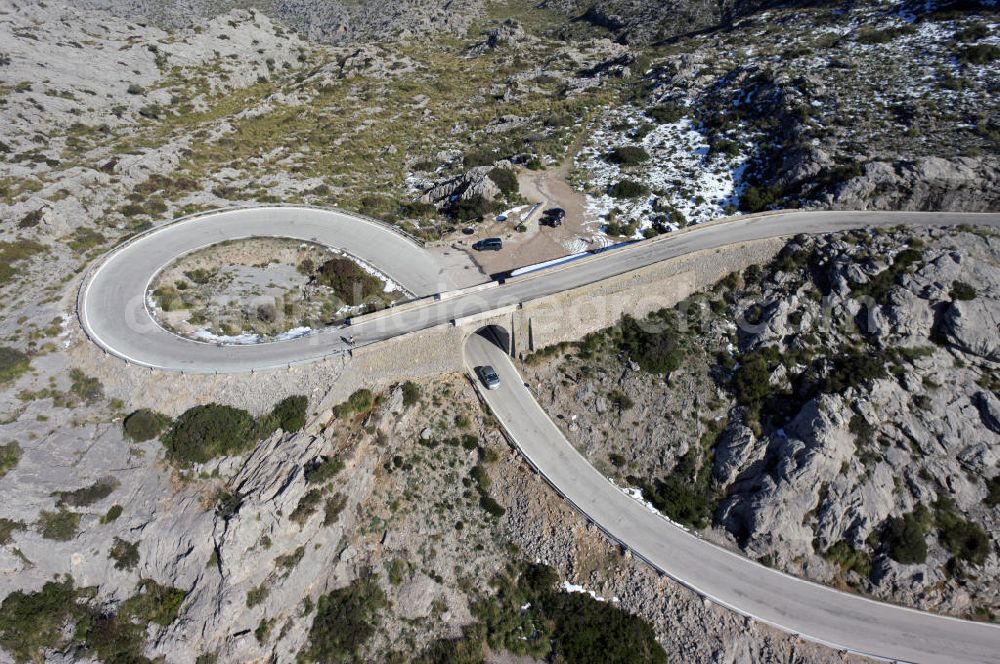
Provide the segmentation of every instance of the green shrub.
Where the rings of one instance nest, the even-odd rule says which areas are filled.
[[[256,427],[253,418],[245,411],[228,406],[213,403],[192,408],[176,419],[169,431],[163,437],[163,442],[171,459],[182,464],[205,463],[216,457],[237,454],[246,450],[253,441],[252,435]]]
[[[630,179],[625,179],[613,185],[609,190],[609,194],[615,198],[636,198],[647,194],[649,190],[644,184]]]
[[[111,548],[109,552],[109,557],[115,560],[115,568],[119,570],[129,570],[134,569],[139,562],[140,558],[138,548],[138,544],[115,537]]]
[[[89,506],[109,496],[120,484],[113,478],[108,477],[98,480],[88,486],[71,491],[57,491],[50,494],[58,499],[56,503],[57,507],[69,506],[76,507],[84,507]]]
[[[134,442],[141,442],[157,438],[170,421],[169,417],[148,409],[140,409],[127,416],[123,422],[124,434]]]
[[[975,299],[977,295],[977,292],[975,288],[969,284],[961,281],[954,281],[951,288],[950,295],[953,300],[958,300],[969,301]]]
[[[17,265],[35,255],[46,251],[46,247],[36,242],[27,240],[17,240],[13,242],[0,241],[0,285],[7,283],[15,277],[19,272]],[[3,380],[2,376],[4,363],[2,354],[0,354],[0,380]]]
[[[246,605],[248,608],[252,608],[262,603],[266,599],[269,594],[269,590],[265,582],[261,584],[261,585],[253,588],[247,592],[246,599]]]
[[[59,647],[64,643],[63,628],[67,621],[82,615],[83,609],[77,603],[77,594],[73,587],[73,580],[68,578],[61,582],[50,581],[45,583],[40,591],[32,593],[17,591],[10,593],[0,604],[0,645],[18,662],[43,661],[42,650]]]
[[[500,576],[491,585],[497,589],[495,597],[486,597],[473,604],[472,612],[481,624],[467,630],[463,641],[448,645],[436,644],[418,662],[483,661],[474,657],[486,645],[494,652],[503,650],[535,660],[581,664],[606,664],[610,662],[629,662],[633,664],[665,664],[667,660],[651,626],[610,602],[601,602],[586,594],[561,592],[557,587],[558,577],[552,569],[543,565],[520,566]],[[451,654],[469,655],[469,660],[440,659]],[[433,659],[427,658],[436,652]]]
[[[671,310],[662,310],[650,315],[642,323],[627,315],[623,316],[620,326],[622,338],[620,348],[647,373],[664,374],[674,371],[680,367],[685,356],[685,350],[682,337],[677,333],[676,318]]]
[[[740,197],[739,205],[739,209],[744,212],[752,213],[759,212],[775,204],[779,196],[777,190],[773,188],[759,188],[755,186],[749,186]]]
[[[69,541],[75,536],[80,519],[80,515],[69,511],[61,507],[57,512],[42,511],[39,516],[39,530],[43,538],[59,541]]]
[[[323,484],[337,475],[344,467],[344,463],[337,457],[321,457],[319,462],[308,465],[305,470],[305,478],[308,483]]]
[[[144,624],[152,622],[166,627],[175,621],[187,593],[180,589],[161,585],[150,579],[143,579],[139,584],[139,592],[124,602],[119,613]]]
[[[402,386],[403,400],[403,404],[405,407],[409,407],[419,402],[421,394],[421,390],[419,385],[411,381],[406,381]]]
[[[472,168],[482,166],[488,166],[492,165],[498,160],[495,153],[486,149],[476,149],[465,154],[463,158],[463,165],[467,168]]]
[[[983,65],[992,63],[1000,58],[1000,48],[995,44],[977,44],[966,47],[960,52],[959,59],[963,62],[970,64]]]
[[[630,165],[645,162],[650,159],[650,155],[643,147],[630,145],[626,146],[620,146],[615,148],[609,153],[608,158],[610,162],[623,165]]]
[[[948,498],[942,498],[935,505],[935,524],[938,529],[938,538],[941,543],[956,559],[976,565],[982,565],[990,551],[990,538],[979,524],[961,518],[957,513],[953,502]]]
[[[844,570],[849,570],[854,572],[863,577],[868,577],[871,571],[871,558],[867,553],[857,550],[848,542],[841,539],[824,552],[824,557],[831,562],[837,564]]]
[[[110,507],[105,515],[101,519],[101,523],[104,524],[111,523],[121,516],[123,512],[123,506],[116,504]]]
[[[21,531],[25,529],[25,524],[19,521],[15,521],[7,518],[0,517],[0,546],[8,544],[12,541],[12,536],[15,531]]]
[[[929,525],[929,513],[923,505],[918,505],[914,511],[898,517],[892,517],[887,520],[884,535],[889,557],[902,564],[921,564],[925,562],[927,553],[927,547],[925,538]]]
[[[159,585],[149,579],[140,582],[136,594],[124,601],[116,614],[87,604],[95,596],[92,588],[75,589],[72,577],[66,576],[64,580],[47,582],[40,591],[32,593],[16,591],[7,596],[0,605],[0,645],[18,662],[43,661],[42,652],[48,649],[71,654],[77,651],[102,662],[118,664],[149,662],[143,655],[148,624],[152,621],[164,626],[173,622],[186,595],[183,591]]]
[[[275,565],[287,573],[294,569],[304,556],[305,550],[305,546],[299,546],[291,553],[278,556],[275,560]]]
[[[374,395],[370,390],[362,388],[356,391],[350,395],[346,403],[352,411],[360,414],[364,414],[370,411],[374,405]]]
[[[480,498],[480,505],[491,517],[498,518],[505,514],[505,510],[493,497],[486,495],[482,495]]]
[[[322,499],[322,490],[314,488],[306,492],[299,501],[295,509],[291,513],[290,518],[297,523],[302,524],[317,510]]]
[[[316,283],[331,288],[339,299],[352,306],[357,306],[365,303],[373,299],[381,300],[385,285],[380,279],[370,274],[354,261],[348,258],[337,257],[324,262],[318,269],[314,277]]]
[[[642,481],[636,482],[642,491],[643,497],[657,509],[674,521],[700,530],[706,526],[711,518],[714,507],[713,501],[697,487],[679,477],[672,476],[656,481],[651,485]]]
[[[481,195],[477,195],[464,199],[460,199],[449,207],[449,211],[456,220],[461,221],[471,221],[480,219],[499,210],[500,206]]]
[[[342,493],[337,493],[326,499],[324,507],[324,515],[323,526],[329,526],[336,522],[346,505],[347,501],[346,497]]]
[[[923,258],[922,253],[915,249],[909,248],[901,251],[895,256],[890,266],[876,275],[866,284],[859,284],[852,289],[855,294],[864,294],[870,296],[878,303],[884,305],[888,303],[888,295],[891,289],[897,282],[900,276]]]
[[[741,357],[741,364],[733,382],[733,386],[738,400],[744,405],[752,405],[761,402],[771,394],[773,389],[770,383],[770,372],[767,361],[760,353],[752,352]]]
[[[984,502],[988,507],[994,507],[1000,504],[1000,474],[991,478],[986,481],[987,490],[988,494]]]
[[[310,632],[308,645],[299,656],[303,662],[329,663],[340,662],[360,662],[363,648],[375,631],[380,611],[387,605],[386,599],[374,576],[356,580],[346,587],[335,590],[319,598]]]
[[[519,189],[519,185],[516,174],[512,168],[494,168],[488,173],[488,177],[493,181],[504,195],[509,195],[518,193]]]
[[[271,414],[281,429],[287,433],[295,433],[302,429],[305,424],[308,404],[308,398],[303,395],[296,395],[285,398],[274,407]]]
[[[16,378],[26,372],[30,365],[30,358],[22,352],[16,349],[5,346],[0,346],[0,384],[10,381]]]
[[[22,456],[22,450],[19,444],[15,441],[0,446],[0,479],[4,476],[18,464]]]
[[[686,113],[686,108],[682,105],[677,103],[669,102],[652,107],[646,110],[646,115],[659,124],[671,124],[680,121]]]

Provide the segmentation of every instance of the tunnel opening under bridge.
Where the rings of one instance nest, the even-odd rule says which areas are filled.
[[[492,324],[478,329],[475,334],[482,337],[502,350],[508,355],[512,355],[513,346],[512,343],[512,336],[506,328],[500,325]]]

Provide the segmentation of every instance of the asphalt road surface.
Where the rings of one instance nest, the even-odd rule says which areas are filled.
[[[1000,625],[957,620],[874,601],[786,575],[691,535],[618,489],[575,450],[535,400],[506,354],[497,346],[480,335],[472,335],[465,344],[465,362],[491,410],[531,464],[579,510],[599,527],[658,569],[716,603],[814,641],[838,648],[881,658],[913,662],[953,663],[964,662],[997,662],[1000,655]],[[484,390],[473,369],[491,364],[502,379],[500,389]]]
[[[165,226],[111,252],[85,280],[80,291],[79,317],[90,338],[110,353],[137,364],[160,369],[201,373],[243,372],[312,361],[347,351],[345,336],[352,336],[354,344],[360,345],[427,328],[465,316],[515,304],[590,283],[688,253],[748,240],[900,224],[923,226],[978,224],[1000,228],[1000,214],[822,212],[804,211],[745,218],[698,226],[607,252],[588,259],[514,279],[498,288],[436,301],[345,329],[328,328],[297,339],[244,346],[223,346],[184,339],[158,326],[147,308],[146,290],[155,275],[181,254],[222,241],[253,236],[281,236],[316,241],[343,249],[379,268],[400,285],[420,296],[451,289],[451,281],[427,251],[383,226],[341,213],[305,208],[261,208],[230,211]]]

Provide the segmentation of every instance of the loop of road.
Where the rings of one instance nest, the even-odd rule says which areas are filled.
[[[1000,625],[965,621],[874,601],[783,574],[704,541],[663,519],[613,486],[577,452],[539,406],[506,356],[493,344],[473,334],[462,351],[469,368],[488,363],[497,368],[504,382],[500,390],[482,392],[485,400],[525,457],[571,504],[615,540],[664,573],[722,606],[818,643],[882,659],[918,662],[995,662],[1000,652]],[[87,335],[107,352],[133,363],[164,370],[217,373],[249,371],[313,361],[349,349],[341,330],[325,329],[302,338],[252,345],[217,346],[184,339],[157,325],[147,306],[147,290],[154,276],[181,255],[222,241],[253,237],[286,237],[325,244],[359,257],[417,296],[430,296],[453,287],[432,255],[411,240],[378,223],[341,212],[299,207],[235,209],[179,221],[146,233],[110,252],[84,278],[78,298],[78,316]],[[496,288],[428,301],[424,307],[406,308],[351,326],[352,344],[367,344],[578,287],[686,254],[756,240],[861,228],[903,225],[919,227],[974,225],[1000,229],[1000,214],[845,212],[796,211],[712,222],[515,279]]]

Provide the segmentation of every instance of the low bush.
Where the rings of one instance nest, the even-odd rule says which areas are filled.
[[[448,209],[451,215],[458,221],[471,221],[480,219],[500,210],[500,206],[480,195],[476,195],[469,198],[459,200],[452,204]]]
[[[69,511],[61,507],[57,512],[42,511],[39,516],[39,532],[43,538],[59,541],[69,541],[75,536],[80,519],[80,515]]]
[[[247,592],[246,599],[246,605],[248,608],[252,608],[262,603],[266,599],[269,594],[269,590],[266,584],[262,583],[261,585],[253,588]]]
[[[140,409],[127,416],[122,423],[125,435],[134,442],[141,442],[157,438],[170,421],[169,417],[148,409]]]
[[[628,315],[623,316],[620,326],[621,334],[620,349],[639,365],[643,371],[656,374],[667,374],[679,368],[685,356],[684,338],[678,333],[676,316],[673,311],[664,309],[651,314],[641,322]]]
[[[331,525],[337,521],[341,513],[346,506],[347,500],[345,496],[341,493],[337,493],[326,499],[324,506],[324,516],[323,525],[327,526]]]
[[[315,273],[314,278],[316,283],[331,288],[339,299],[352,306],[358,306],[374,299],[381,301],[381,296],[384,290],[384,283],[376,277],[370,274],[354,261],[348,258],[337,257],[324,262]]]
[[[421,394],[421,390],[419,385],[411,381],[407,381],[402,385],[403,403],[404,407],[409,407],[419,402]]]
[[[204,463],[216,457],[242,453],[253,441],[253,434],[255,427],[254,419],[245,411],[228,406],[212,403],[190,409],[177,418],[170,429],[163,437],[163,442],[171,459],[182,464]]]
[[[115,537],[111,548],[109,552],[109,557],[115,561],[115,568],[119,570],[129,570],[134,569],[139,562],[140,558],[138,548],[138,544]]]
[[[12,541],[12,536],[15,531],[21,531],[25,529],[25,524],[20,521],[15,521],[11,519],[0,517],[0,546],[8,544]]]
[[[12,280],[19,272],[17,265],[35,255],[46,251],[46,246],[29,240],[17,240],[13,242],[0,241],[0,286]],[[3,358],[0,354],[0,380],[2,380]]]
[[[0,346],[0,384],[10,381],[18,377],[28,370],[30,363],[30,358],[24,353],[14,348],[4,346]]]
[[[659,124],[671,124],[680,121],[686,113],[686,108],[680,104],[669,102],[652,107],[646,110],[646,115]]]
[[[508,196],[519,192],[519,185],[516,174],[512,168],[494,168],[488,173],[488,177],[494,182],[503,194]]]
[[[1000,474],[987,480],[986,485],[988,494],[984,502],[989,507],[994,507],[1000,504]]]
[[[355,413],[360,414],[368,413],[373,407],[375,402],[374,394],[370,390],[362,388],[356,391],[349,396],[347,401],[334,407],[334,415],[339,418],[345,418]]]
[[[323,484],[337,475],[344,467],[344,463],[337,457],[320,457],[319,461],[307,465],[304,472],[305,478],[307,483],[318,484]]]
[[[491,585],[497,589],[496,596],[483,598],[473,605],[472,612],[479,623],[465,630],[463,640],[435,642],[417,662],[480,662],[484,645],[494,652],[503,650],[536,660],[580,664],[605,664],[609,662],[629,662],[633,664],[665,664],[667,659],[650,625],[612,603],[599,601],[586,593],[564,593],[557,585],[559,579],[553,569],[543,565],[520,565],[497,577]]]
[[[302,662],[360,662],[363,648],[375,632],[380,611],[388,604],[375,576],[356,580],[349,585],[321,596],[318,601],[306,648],[299,654]]]
[[[829,561],[838,565],[845,571],[853,571],[862,577],[868,577],[871,571],[871,557],[866,552],[857,550],[848,541],[842,540],[837,542],[823,553],[824,557]]]
[[[935,505],[935,524],[938,529],[938,538],[942,545],[958,560],[976,565],[983,565],[990,551],[990,539],[982,527],[977,523],[963,519],[958,513],[953,502],[948,498],[942,498]]]
[[[959,281],[954,281],[950,291],[950,295],[953,300],[969,301],[975,299],[977,295],[976,289],[971,285],[965,282]]]
[[[0,479],[4,476],[18,464],[22,456],[22,450],[20,446],[17,442],[11,442],[0,446]]]
[[[641,146],[620,146],[615,148],[609,153],[608,158],[610,162],[622,165],[629,165],[636,164],[648,161],[650,157],[649,153]]]
[[[930,514],[923,505],[918,505],[914,511],[898,517],[892,517],[887,520],[884,533],[884,540],[888,548],[889,557],[902,564],[921,564],[925,562],[927,554],[927,548],[925,537],[929,527]]]
[[[115,504],[110,507],[106,513],[106,514],[101,517],[101,523],[104,524],[111,523],[121,516],[123,512],[123,507],[119,504]]]
[[[611,186],[608,193],[615,198],[636,198],[647,194],[649,190],[644,184],[630,179],[625,179]]]
[[[302,497],[290,516],[291,519],[300,525],[305,523],[311,515],[316,512],[322,500],[323,493],[320,489],[314,488],[306,492]]]
[[[84,507],[89,506],[109,496],[120,485],[116,479],[108,477],[96,481],[90,485],[71,491],[57,491],[50,494],[58,499],[56,503],[57,507],[69,506],[76,507]]]
[[[959,57],[961,61],[969,64],[982,65],[989,64],[1000,59],[1000,46],[986,43],[969,46],[961,50]]]
[[[493,497],[486,495],[480,496],[480,505],[491,517],[498,518],[505,514],[505,510]]]
[[[280,428],[287,433],[294,433],[300,431],[305,424],[308,404],[308,398],[303,395],[294,395],[286,398],[276,404],[271,413],[272,417]]]

